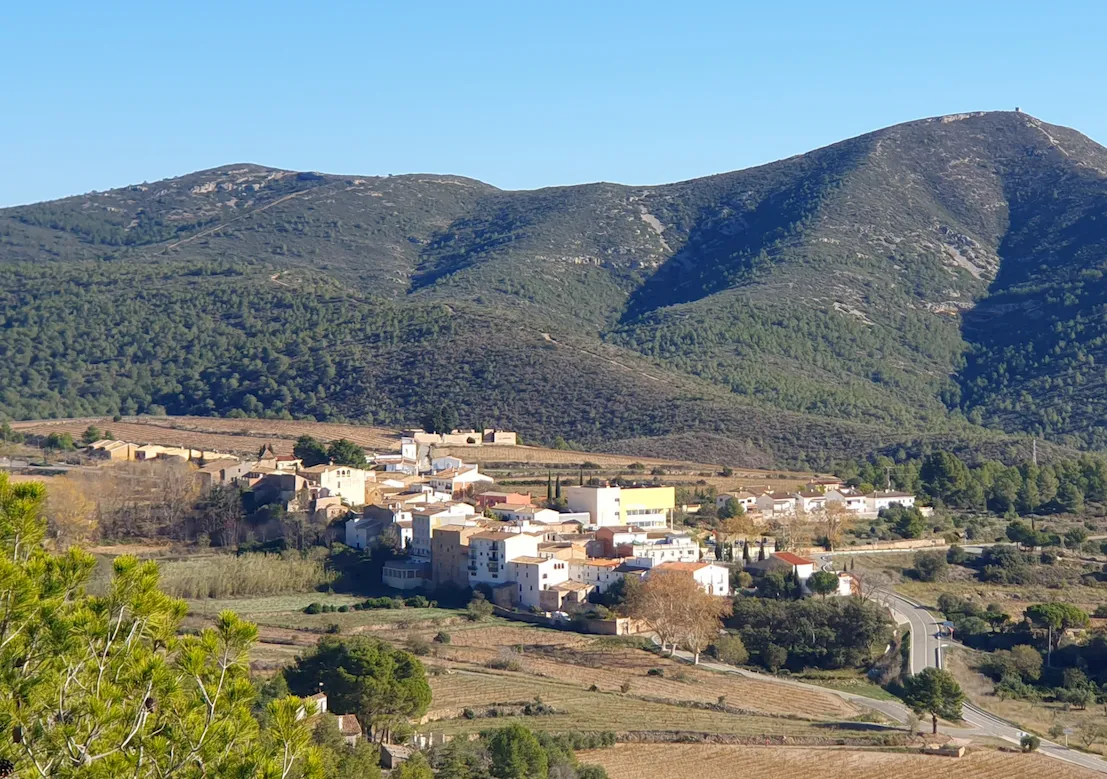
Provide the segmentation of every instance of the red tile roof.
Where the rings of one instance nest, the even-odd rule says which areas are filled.
[[[771,555],[792,565],[814,565],[813,561],[799,556],[789,552],[777,552]]]

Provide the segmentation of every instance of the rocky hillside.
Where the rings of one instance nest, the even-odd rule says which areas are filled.
[[[820,463],[858,449],[959,442],[1018,454],[1026,433],[1085,448],[1107,444],[1104,332],[1107,150],[1075,132],[1016,112],[947,116],[900,125],[758,168],[652,188],[598,184],[514,193],[453,176],[349,177],[235,165],[159,182],[0,211],[0,413],[17,417],[144,411],[291,415],[404,424],[438,403],[454,403],[465,418],[511,425],[541,441],[559,435],[589,445],[745,458],[754,463]]]

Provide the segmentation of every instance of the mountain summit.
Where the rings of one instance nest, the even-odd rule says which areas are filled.
[[[234,164],[159,182],[0,211],[0,413],[18,417],[133,412],[284,414],[404,424],[441,403],[455,404],[464,418],[517,427],[528,437],[642,451],[818,464],[866,448],[963,441],[1018,448],[1025,433],[1084,448],[1107,445],[1104,412],[1107,318],[1107,150],[1084,136],[1018,112],[954,114],[902,124],[756,168],[661,186],[588,185],[513,192],[446,174],[356,178]]]

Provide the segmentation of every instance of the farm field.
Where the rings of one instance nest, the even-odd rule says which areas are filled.
[[[847,722],[828,722],[816,718],[782,717],[731,713],[644,700],[632,690],[625,694],[615,690],[590,691],[582,685],[533,677],[525,674],[456,671],[435,676],[431,680],[433,699],[431,717],[452,716],[427,722],[418,728],[422,732],[454,735],[517,723],[536,730],[593,732],[670,731],[689,731],[751,737],[867,737],[873,735],[872,726]],[[538,716],[513,716],[481,717],[482,710],[498,705],[523,704],[536,699],[553,708],[554,713]],[[458,716],[463,708],[472,709],[478,716],[471,718]]]
[[[628,684],[630,695],[645,700],[692,702],[699,704],[716,704],[721,696],[729,708],[773,716],[800,716],[824,719],[848,719],[861,713],[860,709],[830,693],[820,694],[807,690],[698,669],[643,650],[624,646],[605,638],[527,627],[505,626],[454,631],[450,645],[435,646],[436,657],[479,668],[502,657],[501,647],[513,647],[512,657],[522,669],[522,675],[568,682],[585,689],[595,685],[601,692],[618,691]]]
[[[116,438],[133,442],[180,446],[231,453],[253,454],[263,446],[271,443],[278,454],[290,454],[295,439],[306,433],[326,441],[345,437],[366,448],[391,451],[398,448],[399,438],[397,431],[367,426],[305,422],[286,420],[236,419],[212,417],[129,417],[120,422],[114,422],[109,418],[86,418],[67,420],[39,420],[12,423],[13,428],[24,433],[36,435],[67,432],[77,438],[91,424],[111,433]]]
[[[782,776],[849,777],[853,779],[929,779],[934,776],[950,779],[1036,779],[1042,775],[1054,779],[1092,779],[1097,773],[1040,756],[975,749],[960,759],[872,750],[742,746],[698,744],[618,744],[611,748],[578,752],[578,758],[585,763],[603,765],[611,779],[685,779],[691,775],[701,779],[775,779]]]

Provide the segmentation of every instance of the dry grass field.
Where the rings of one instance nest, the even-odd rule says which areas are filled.
[[[633,688],[627,694],[616,690],[590,691],[588,687],[563,680],[537,678],[529,674],[483,670],[456,670],[431,677],[433,701],[427,722],[420,726],[419,731],[455,735],[518,723],[537,730],[594,732],[665,731],[678,730],[752,737],[852,737],[872,735],[871,729],[865,725],[846,722],[829,723],[818,718],[791,718],[731,713],[646,700],[640,697]],[[489,708],[498,705],[523,704],[536,699],[553,708],[555,713],[538,716],[500,716],[493,718],[480,716]],[[466,707],[479,716],[472,719],[458,716]]]
[[[1097,773],[1034,754],[1020,754],[977,749],[960,759],[871,750],[736,746],[701,744],[618,744],[611,748],[578,752],[581,762],[603,765],[611,779],[685,779],[692,776],[702,779],[775,779],[782,776],[849,777],[853,779],[928,779],[935,776],[951,779],[1034,779],[1045,776],[1055,779],[1092,779]]]
[[[1051,727],[1056,726],[1073,728],[1076,732],[1070,738],[1073,746],[1085,746],[1081,741],[1082,726],[1097,727],[1107,733],[1107,713],[1102,705],[1094,705],[1080,710],[1052,701],[1047,702],[1012,699],[1002,700],[993,694],[994,682],[972,668],[981,654],[964,648],[958,648],[947,655],[948,668],[954,673],[969,699],[976,705],[1018,724],[1022,728],[1046,737]],[[1095,743],[1088,750],[1107,755],[1107,744]]]
[[[500,647],[515,647],[514,657],[525,675],[571,683],[585,689],[594,685],[603,692],[619,691],[628,684],[630,695],[643,699],[716,704],[722,695],[727,706],[746,711],[775,716],[799,716],[823,719],[849,719],[862,713],[859,709],[830,693],[823,694],[797,688],[697,669],[643,650],[615,645],[608,640],[573,633],[512,625],[455,631],[450,644],[436,647],[437,657],[466,665],[480,667],[500,656]],[[661,670],[662,676],[648,674],[653,669]]]
[[[91,424],[111,433],[116,438],[133,442],[180,446],[231,453],[250,454],[271,443],[278,454],[290,454],[295,439],[306,433],[325,441],[346,438],[366,448],[390,451],[399,448],[399,437],[396,431],[376,427],[281,420],[231,419],[212,417],[137,417],[115,423],[109,418],[87,418],[68,420],[43,420],[13,423],[13,428],[28,434],[45,435],[54,432],[68,432],[76,438]]]

